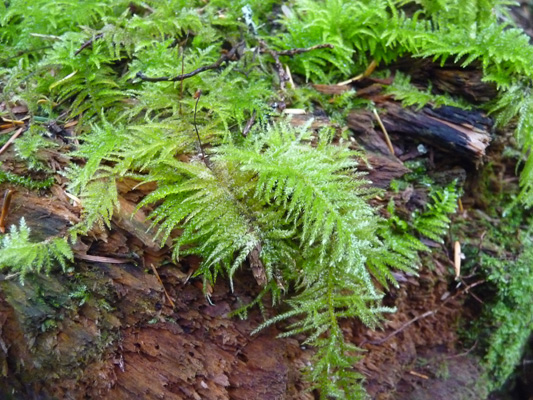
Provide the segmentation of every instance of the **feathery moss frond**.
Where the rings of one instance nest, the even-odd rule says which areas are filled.
[[[413,225],[416,231],[426,237],[439,243],[443,243],[443,237],[446,233],[449,227],[451,221],[447,215],[455,212],[457,208],[458,194],[455,188],[455,181],[442,190],[433,190],[430,196],[432,202],[428,203],[425,211],[415,213],[413,220]]]
[[[42,242],[30,242],[30,231],[25,222],[24,218],[22,218],[18,227],[14,225],[10,228],[10,232],[4,235],[1,240],[0,247],[0,268],[8,268],[13,272],[20,273],[20,279],[23,284],[26,274],[33,273],[39,273],[43,271],[48,274],[55,265],[60,265],[64,272],[67,267],[67,261],[73,261],[73,253],[66,239],[62,238],[52,238]]]

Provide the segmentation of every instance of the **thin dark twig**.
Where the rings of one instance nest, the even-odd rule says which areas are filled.
[[[271,49],[263,40],[259,40],[260,45],[262,49],[262,52],[267,52],[273,57],[275,64],[276,71],[278,75],[280,82],[280,88],[281,92],[285,92],[285,83],[289,81],[290,79],[285,71],[281,62],[279,58],[279,52]]]
[[[291,56],[291,57],[295,55],[304,53],[319,49],[328,48],[333,49],[334,45],[326,43],[327,44],[321,44],[317,45],[307,48],[296,48],[288,50],[278,51],[275,52],[280,56]]]
[[[470,296],[471,294],[473,298],[481,304],[485,304],[478,296],[473,293],[470,293]],[[463,278],[459,277],[461,283],[465,286],[467,286],[467,285]]]
[[[192,77],[202,72],[219,68],[223,62],[230,61],[234,60],[235,54],[236,56],[238,49],[244,44],[243,40],[236,45],[228,52],[222,55],[215,63],[205,66],[203,66],[195,70],[188,73],[179,75],[174,77],[149,77],[145,75],[141,72],[138,72],[136,76],[144,81],[153,82],[158,82],[167,81],[171,82],[182,81],[185,79]]]
[[[207,162],[205,156],[205,152],[204,152],[202,144],[196,122],[197,108],[198,103],[202,93],[201,90],[197,90],[197,91],[194,96],[195,100],[196,98],[194,113],[194,118],[193,122],[194,126],[197,136],[200,149],[203,161],[208,167]]]
[[[242,134],[245,138],[247,136],[250,131],[252,127],[255,122],[256,116],[256,110],[254,110],[251,117],[245,126],[242,132]]]
[[[452,359],[462,357],[467,355],[473,351],[476,347],[478,344],[478,340],[476,340],[472,347],[466,351],[462,353],[447,357],[445,358],[448,359]]]
[[[88,47],[92,46],[93,42],[103,37],[103,33],[101,33],[96,35],[84,43],[82,45],[74,54],[76,56]]]
[[[387,341],[391,338],[404,330],[415,322],[419,320],[435,314],[447,303],[459,295],[469,291],[470,289],[483,283],[485,283],[485,280],[479,280],[466,287],[462,290],[449,297],[445,300],[436,308],[434,310],[428,311],[410,320],[394,331],[385,337],[379,340],[371,341],[364,340],[359,346],[360,347],[367,343],[375,345],[380,345]]]

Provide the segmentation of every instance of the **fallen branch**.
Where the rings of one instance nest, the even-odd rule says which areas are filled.
[[[485,282],[485,280],[481,280],[475,282],[472,284],[459,291],[445,300],[436,308],[434,310],[428,311],[410,320],[404,324],[399,328],[392,332],[384,338],[378,340],[370,341],[365,340],[360,343],[359,347],[361,347],[365,344],[381,345],[382,344],[398,334],[417,321],[424,318],[431,316],[435,314],[447,303],[461,294],[466,293],[472,288],[481,284]]]
[[[194,76],[202,72],[219,68],[224,62],[231,61],[235,60],[235,56],[239,48],[244,44],[243,40],[236,45],[228,52],[222,55],[215,63],[205,66],[203,66],[191,72],[173,77],[149,77],[140,72],[135,75],[140,79],[144,81],[151,82],[159,82],[166,81],[171,82],[182,81],[186,79]]]

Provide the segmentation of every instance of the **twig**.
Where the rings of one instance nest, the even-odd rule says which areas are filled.
[[[239,48],[245,44],[245,41],[241,41],[228,52],[222,55],[215,63],[205,66],[203,66],[195,70],[185,74],[182,71],[182,74],[174,77],[149,77],[139,71],[136,75],[140,80],[151,82],[155,82],[170,81],[168,82],[182,81],[205,71],[219,68],[223,62],[235,60],[235,56]],[[330,44],[323,44],[317,45],[307,48],[298,48],[280,51],[275,51],[269,48],[264,41],[260,40],[260,44],[263,49],[263,52],[267,52],[271,54],[275,61],[277,70],[281,81],[280,85],[284,91],[285,82],[289,80],[279,60],[279,56],[291,56],[323,48],[334,48],[334,46]]]
[[[175,309],[175,304],[171,298],[170,297],[159,275],[157,271],[157,270],[153,264],[150,264],[153,271],[155,275],[162,287],[164,291],[166,297],[170,303],[173,309],[174,307]]]
[[[477,301],[481,304],[485,304],[478,296],[473,293],[470,293],[471,296]],[[459,277],[460,282],[465,286],[467,286],[467,285],[463,278],[461,277]],[[466,290],[467,292],[469,291],[467,290]]]
[[[462,353],[451,356],[446,357],[446,359],[452,359],[457,358],[468,355],[470,353],[474,350],[478,343],[478,340],[476,340],[472,347],[466,351]]]
[[[11,200],[14,190],[9,189],[5,191],[3,203],[0,218],[0,231],[1,233],[5,233],[5,221],[7,217]]]
[[[252,127],[255,122],[256,114],[256,110],[254,110],[250,119],[249,119],[242,132],[243,137],[246,137],[250,131]]]
[[[1,117],[2,121],[5,122],[9,123],[11,126],[20,125],[24,125],[25,123],[26,122],[22,120],[12,119]]]
[[[24,128],[20,128],[20,129],[16,131],[4,145],[1,149],[0,147],[0,154],[2,154],[13,142],[24,130]]]
[[[88,47],[92,46],[93,42],[103,37],[103,33],[101,33],[96,35],[84,43],[82,45],[74,54],[76,56]]]
[[[410,372],[409,370],[409,374],[410,374],[417,377],[427,380],[430,378],[426,375],[419,373],[415,371],[411,370]]]
[[[361,346],[366,343],[368,343],[376,345],[381,345],[392,337],[396,335],[401,332],[414,323],[419,320],[435,314],[437,310],[432,310],[424,313],[410,320],[399,328],[388,335],[384,338],[378,340],[372,341],[362,341]]]
[[[183,46],[181,47],[182,53],[181,71],[181,75],[184,75],[184,70],[185,50],[185,44],[187,43],[189,36],[189,32],[187,32],[187,35],[183,43]],[[180,98],[179,109],[179,115],[182,115],[182,109],[183,89],[183,80],[181,80],[180,83],[180,95],[179,100]]]
[[[295,55],[304,53],[319,49],[328,48],[333,49],[334,45],[326,43],[327,44],[321,44],[317,45],[307,48],[296,48],[288,50],[278,51],[275,52],[280,56],[291,56],[291,57]]]
[[[445,300],[436,308],[434,310],[428,311],[410,320],[394,331],[385,337],[379,340],[371,341],[364,340],[359,346],[360,347],[367,343],[375,345],[380,345],[404,330],[415,322],[419,320],[435,314],[447,303],[461,294],[468,292],[468,290],[485,282],[485,280],[477,281],[454,294],[454,295],[449,297]]]
[[[279,58],[279,52],[271,49],[263,40],[259,40],[259,43],[262,49],[262,52],[267,52],[273,57],[275,64],[276,71],[278,75],[280,82],[280,91],[285,93],[285,86],[286,82],[291,81],[285,70]]]
[[[206,160],[205,155],[197,126],[196,120],[197,110],[197,106],[200,99],[202,93],[200,89],[198,90],[197,90],[194,96],[196,100],[195,104],[194,115],[193,123],[197,136],[202,158],[205,164],[209,167]]]
[[[376,109],[374,107],[373,112],[380,127],[384,135],[386,143],[391,154],[395,155],[394,149],[387,131]]]
[[[369,65],[364,72],[346,81],[337,84],[337,86],[344,86],[349,84],[353,82],[367,77],[370,76],[377,66],[377,62],[373,59],[372,61]]]
[[[141,72],[138,72],[136,76],[144,81],[153,82],[158,82],[167,81],[171,82],[182,81],[186,79],[194,76],[202,72],[219,68],[223,62],[229,61],[233,61],[236,54],[237,54],[238,48],[245,44],[243,40],[236,45],[228,52],[222,55],[215,63],[205,66],[203,66],[191,72],[173,77],[149,77],[145,75]]]

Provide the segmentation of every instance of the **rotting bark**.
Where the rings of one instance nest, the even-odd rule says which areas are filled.
[[[127,399],[135,398],[202,399],[248,399],[251,392],[265,399],[284,398],[289,392],[296,398],[309,398],[303,391],[298,365],[293,363],[293,358],[302,357],[298,342],[293,339],[277,340],[275,328],[253,337],[249,333],[262,321],[257,313],[246,321],[228,317],[228,313],[257,293],[239,292],[231,293],[228,286],[222,283],[216,286],[212,297],[214,305],[210,307],[195,279],[184,285],[186,274],[177,266],[169,264],[158,271],[176,304],[174,310],[168,305],[159,281],[141,265],[100,263],[79,261],[73,274],[27,277],[25,285],[1,275],[0,315],[2,319],[0,363],[3,375],[0,386],[5,398],[12,393],[19,399],[33,397]],[[69,209],[56,197],[43,199],[29,192],[15,197],[9,219],[14,222],[24,215],[36,238],[46,238],[64,231],[68,226]],[[106,242],[96,241],[84,248],[85,252],[113,257],[128,250],[141,254],[144,260],[167,257],[132,234],[143,232],[132,221],[116,218],[122,226],[116,225],[106,236]],[[237,288],[255,287],[251,274],[235,284]],[[88,297],[74,295],[85,291]],[[132,228],[129,234],[123,227]]]
[[[489,143],[490,139],[488,131],[492,125],[492,121],[479,112],[468,112],[452,107],[442,107],[435,109],[426,106],[418,113],[401,107],[397,104],[391,103],[385,106],[386,114],[383,118],[384,124],[388,131],[408,135],[425,143],[436,147],[443,151],[456,153],[466,157],[474,157],[479,160],[485,154],[485,150]]]

